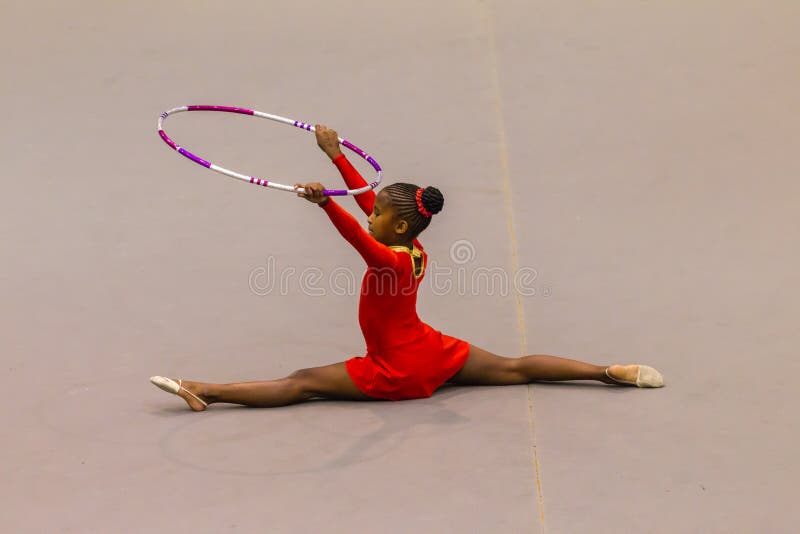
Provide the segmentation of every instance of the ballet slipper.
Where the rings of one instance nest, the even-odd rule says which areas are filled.
[[[202,404],[204,408],[208,406],[208,403],[187,389],[182,386],[182,378],[177,382],[168,378],[160,376],[154,376],[150,378],[152,384],[165,391],[180,396],[179,393],[182,390]]]
[[[663,377],[659,371],[651,367],[643,365],[638,365],[637,379],[634,381],[618,379],[610,375],[606,367],[605,372],[606,376],[615,382],[628,385],[633,385],[640,388],[658,388],[664,386],[664,382]]]

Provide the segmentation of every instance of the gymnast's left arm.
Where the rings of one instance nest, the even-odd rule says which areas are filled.
[[[380,243],[367,233],[353,216],[332,199],[322,194],[324,187],[319,183],[310,183],[306,184],[295,184],[295,187],[303,187],[307,193],[298,193],[298,196],[317,204],[324,209],[339,232],[359,253],[370,267],[396,267],[397,261],[397,254],[384,244]]]

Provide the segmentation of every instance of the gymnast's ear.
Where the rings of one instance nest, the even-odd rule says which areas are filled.
[[[396,234],[403,234],[407,232],[408,228],[408,224],[404,219],[400,219],[395,225],[394,229]]]

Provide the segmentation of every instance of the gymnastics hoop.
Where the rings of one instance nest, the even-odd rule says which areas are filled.
[[[174,150],[194,162],[206,168],[233,178],[253,184],[290,192],[305,193],[304,188],[297,188],[279,183],[244,175],[209,162],[197,156],[175,143],[163,130],[163,121],[171,115],[188,111],[207,111],[224,112],[249,115],[267,119],[297,127],[310,132],[316,131],[313,125],[258,111],[235,107],[207,105],[191,105],[174,108],[161,114],[158,120],[158,132],[163,141]],[[382,170],[379,164],[369,155],[359,147],[342,138],[337,138],[341,144],[370,163],[377,173],[376,180],[363,187],[357,189],[323,190],[323,195],[330,196],[358,195],[374,189],[382,180]]]

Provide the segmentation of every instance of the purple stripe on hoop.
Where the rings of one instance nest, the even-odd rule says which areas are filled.
[[[254,177],[251,177],[250,182],[251,183],[258,185],[264,186],[268,186],[269,183],[268,180],[264,180],[258,179]]]
[[[373,167],[375,170],[380,171],[382,170],[378,163],[370,156],[367,156],[366,159]]]
[[[163,130],[159,130],[159,134],[162,139],[166,143],[167,143],[172,149],[177,150],[177,145],[165,134]]]
[[[188,111],[216,111],[229,112],[250,115],[254,115],[254,111],[249,109],[234,107],[224,106],[202,105],[191,105],[186,107]]]
[[[207,168],[211,167],[211,163],[202,159],[188,151],[183,148],[178,148],[178,152],[189,159]]]
[[[366,157],[366,153],[363,150],[346,140],[343,140],[342,143],[344,146],[360,155],[362,157]]]

